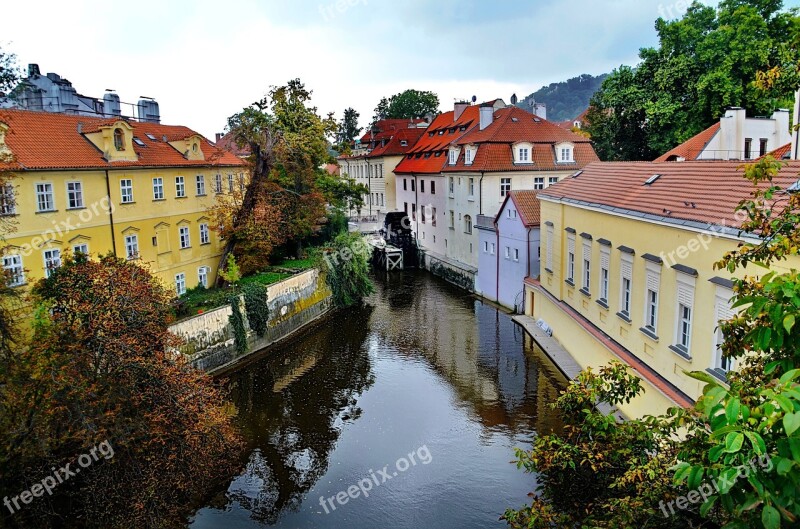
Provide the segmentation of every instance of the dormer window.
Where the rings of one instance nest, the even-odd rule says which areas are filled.
[[[408,145],[408,141],[406,140],[400,140],[400,143],[401,147],[407,147]]]
[[[459,154],[459,150],[457,149],[451,149],[449,152],[449,165],[455,165],[457,162]]]
[[[124,151],[125,147],[124,134],[121,128],[115,128],[113,134],[114,145],[117,151]]]
[[[567,143],[556,145],[556,159],[558,163],[574,163],[574,145]]]
[[[468,165],[472,165],[474,161],[476,153],[476,147],[467,147],[465,150],[465,164]]]
[[[527,147],[520,147],[518,150],[518,162],[521,163],[529,163],[530,161],[530,149]]]

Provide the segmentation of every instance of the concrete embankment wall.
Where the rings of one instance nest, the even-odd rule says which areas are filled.
[[[245,316],[245,327],[248,337],[248,351],[242,355],[236,351],[233,328],[229,320],[232,310],[230,305],[177,322],[170,327],[170,331],[183,339],[185,343],[180,349],[194,367],[209,372],[217,371],[245,358],[253,353],[272,345],[320,317],[332,308],[331,292],[317,270],[309,270],[305,272],[269,286],[267,292],[269,315],[267,332],[261,337],[251,330]],[[241,306],[244,314],[244,303],[242,299]]]

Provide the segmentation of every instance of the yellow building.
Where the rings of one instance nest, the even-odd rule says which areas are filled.
[[[587,166],[584,171],[540,192],[542,233],[540,279],[526,279],[526,313],[549,324],[554,336],[582,368],[598,367],[618,358],[630,364],[645,383],[646,394],[621,410],[628,416],[660,413],[673,404],[690,405],[701,393],[703,384],[685,375],[685,371],[707,371],[724,381],[731,362],[721,357],[718,346],[722,338],[717,322],[731,317],[731,276],[712,267],[724,254],[752,236],[738,233],[744,215],[734,211],[740,201],[747,198],[753,186],[743,178],[740,162],[688,162],[678,163],[597,163]],[[776,183],[785,188],[797,181],[800,163],[792,163],[785,167]],[[788,262],[787,267],[800,267],[798,260]]]
[[[214,204],[216,195],[231,193],[245,182],[245,163],[234,155],[218,149],[202,136],[188,128],[114,118],[100,118],[3,109],[0,113],[0,168],[7,180],[5,188],[0,190],[0,213],[15,226],[13,230],[3,234],[5,248],[1,264],[15,286],[31,284],[59,265],[66,253],[83,252],[94,257],[111,252],[120,257],[142,260],[168,286],[181,293],[200,284],[212,284],[223,247],[210,224],[207,209]]]

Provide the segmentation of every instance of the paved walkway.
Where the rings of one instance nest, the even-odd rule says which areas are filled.
[[[526,331],[539,345],[558,367],[570,380],[574,380],[581,371],[581,367],[559,342],[552,337],[548,335],[538,327],[534,318],[524,315],[516,315],[511,318],[523,327]]]

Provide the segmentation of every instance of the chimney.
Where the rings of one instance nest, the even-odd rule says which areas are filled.
[[[219,143],[219,142],[222,138],[225,135],[222,133],[216,133],[215,136],[215,143]]]
[[[773,112],[772,118],[775,122],[776,129],[775,132],[776,142],[770,150],[783,146],[792,141],[790,130],[790,111],[787,109],[779,109]]]
[[[800,148],[800,131],[796,130],[793,130],[791,135],[792,141],[791,159],[796,160],[800,158],[798,155],[798,148]],[[793,122],[796,126],[800,121],[798,121],[800,118],[800,89],[795,94],[795,98],[794,117]]]
[[[458,121],[460,117],[461,117],[463,113],[470,105],[468,102],[463,101],[455,102],[454,109],[454,121]]]
[[[511,105],[517,105],[518,101],[518,99],[516,93],[512,94],[512,95],[510,99]]]
[[[485,103],[480,106],[480,130],[483,130],[489,126],[493,123],[494,109],[493,105],[489,103]]]
[[[35,75],[40,75],[40,72],[39,65],[35,63],[32,63],[28,65],[28,77],[31,77]]]
[[[711,153],[715,159],[730,160],[740,160],[744,158],[745,131],[746,109],[739,107],[729,107],[726,111],[724,116],[721,120],[719,153]]]
[[[547,108],[545,103],[534,103],[533,108],[533,114],[542,119],[547,119]]]

